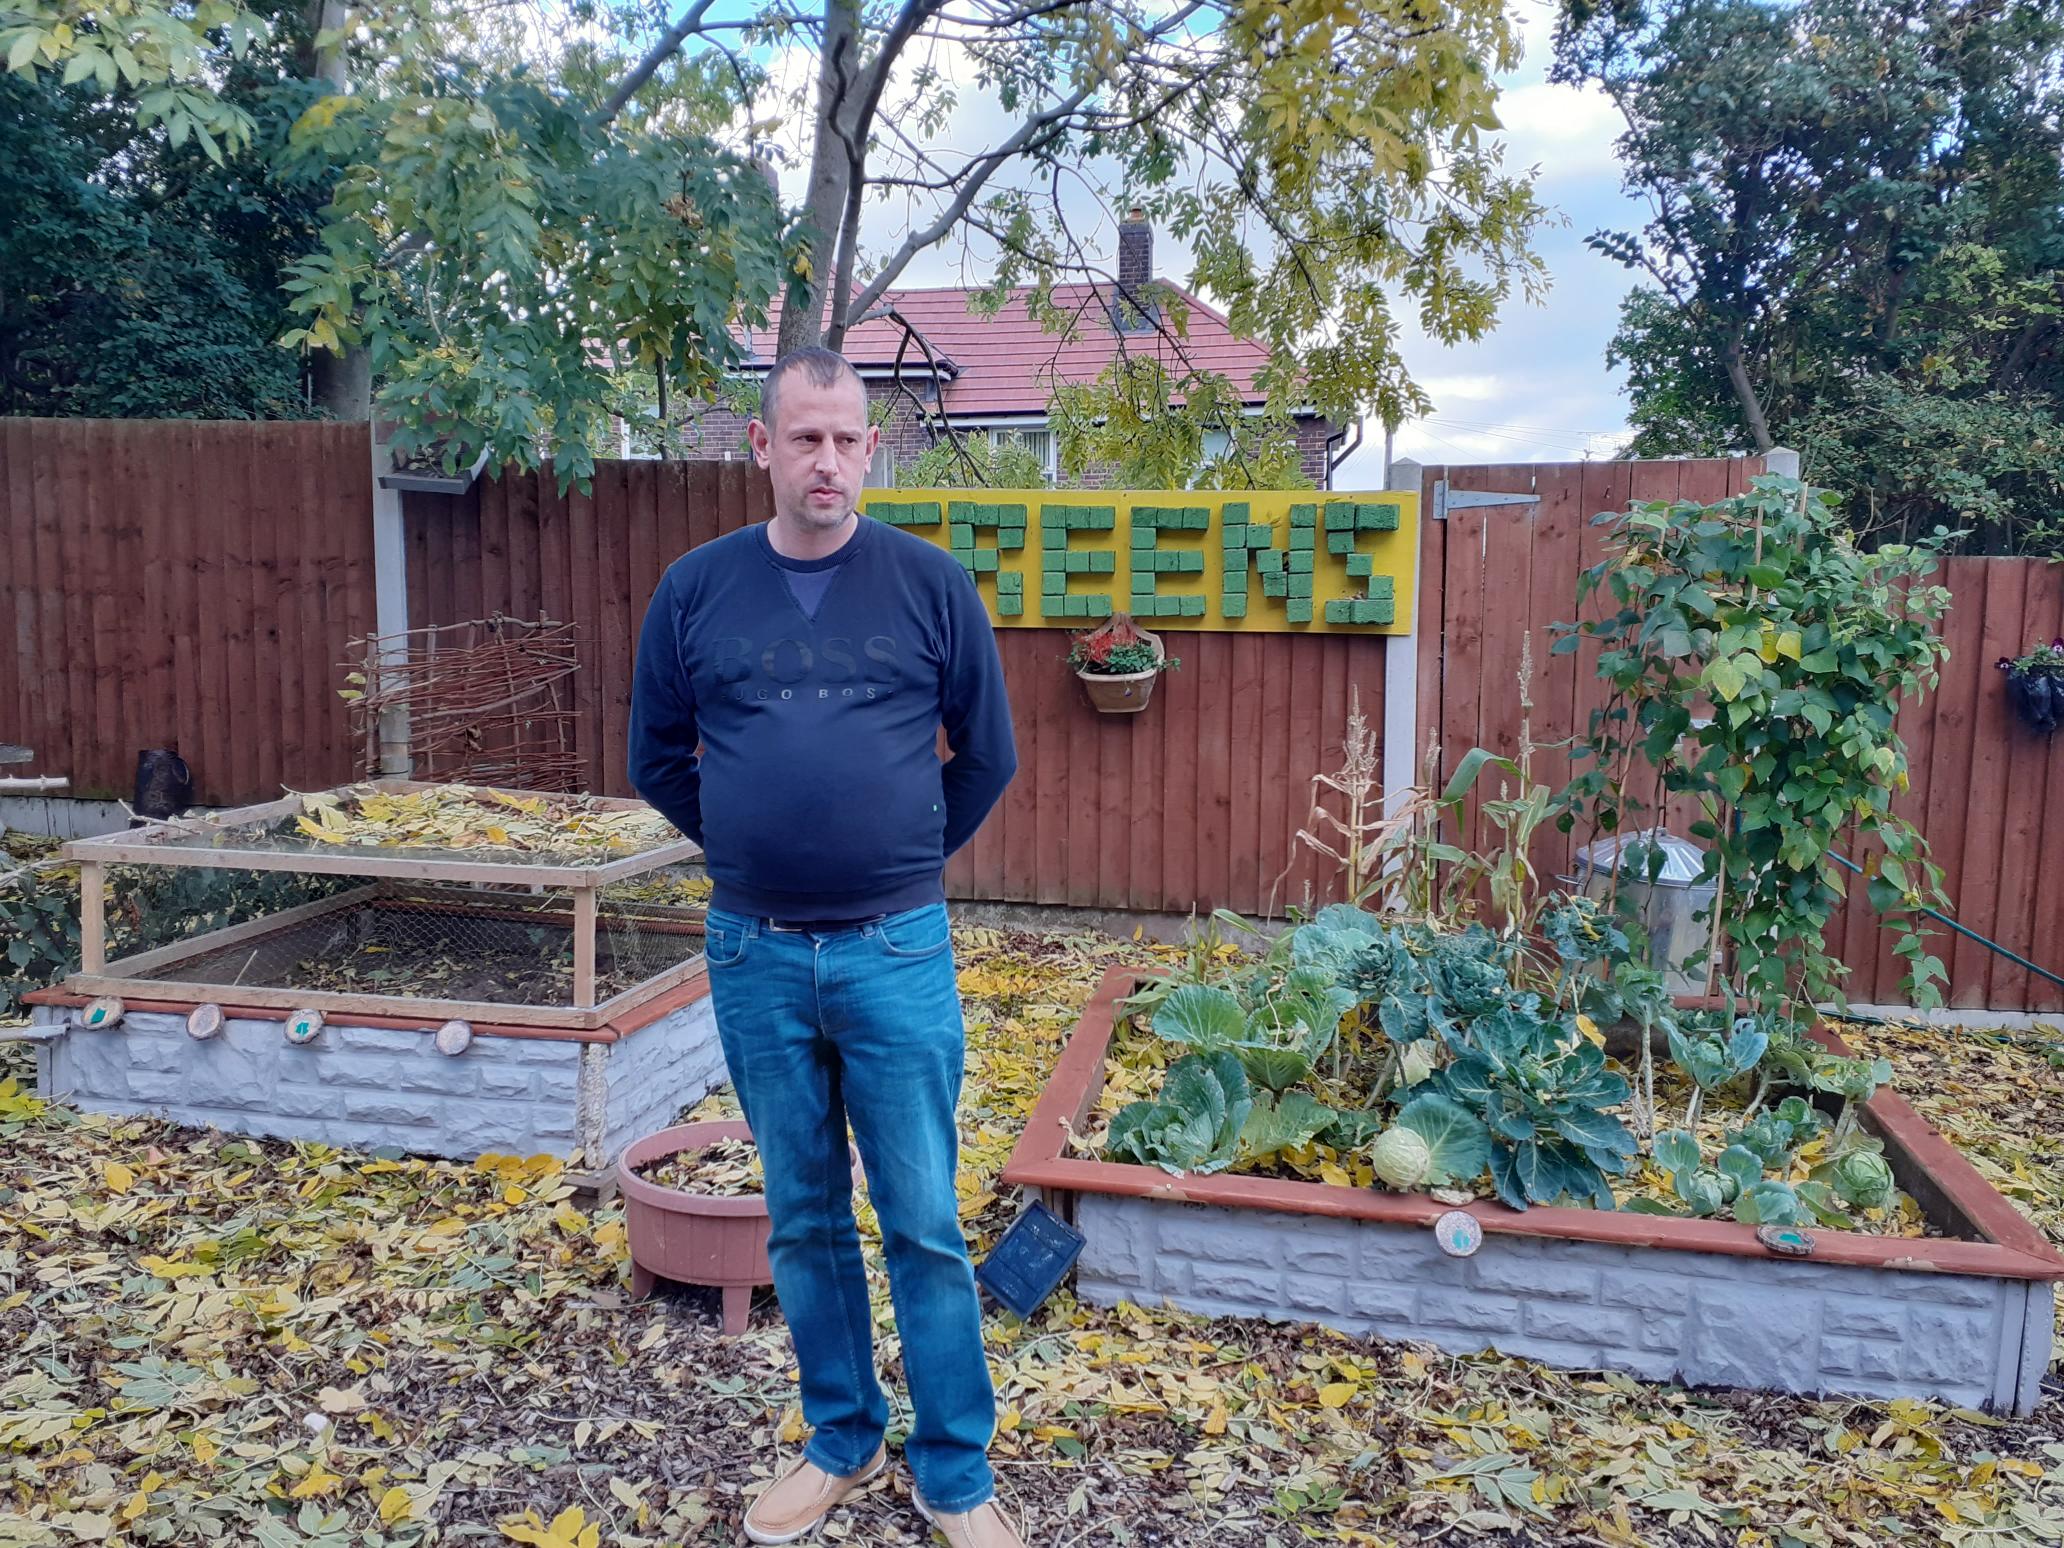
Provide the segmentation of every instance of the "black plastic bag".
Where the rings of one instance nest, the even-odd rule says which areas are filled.
[[[146,749],[139,752],[131,807],[139,819],[163,819],[179,815],[193,804],[193,792],[191,773],[185,761],[175,752],[164,749]]]

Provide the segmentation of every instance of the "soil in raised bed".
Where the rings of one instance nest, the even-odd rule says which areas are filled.
[[[568,1005],[573,993],[573,933],[567,913],[542,911],[527,917],[514,899],[476,908],[403,899],[376,899],[348,910],[294,923],[263,937],[168,962],[142,976],[168,981],[444,999],[499,1004]],[[703,948],[700,932],[673,919],[640,922],[629,908],[612,898],[597,927],[597,995],[604,1000],[690,959]]]

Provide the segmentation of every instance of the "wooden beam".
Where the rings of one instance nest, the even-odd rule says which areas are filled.
[[[325,898],[106,963],[100,970],[110,976],[133,978],[185,960],[206,955],[241,942],[256,940],[323,915],[358,905],[382,894],[382,884],[373,883]]]
[[[596,1002],[596,944],[597,922],[596,892],[592,887],[581,887],[574,891],[573,945],[574,949],[573,999],[576,1008],[593,1009]]]
[[[89,861],[80,866],[80,932],[82,969],[89,973],[100,973],[106,965],[105,942],[105,897],[103,867],[98,863]]]
[[[244,1006],[290,1010],[307,1007],[323,1010],[330,1019],[348,1024],[354,1012],[420,1020],[454,1018],[511,1025],[590,1030],[605,1026],[608,1018],[601,1008],[545,1007],[517,1004],[447,1000],[424,996],[385,995],[305,989],[288,990],[170,980],[124,978],[106,974],[82,973],[66,981],[67,989],[90,995],[116,995],[125,999],[222,1003],[225,998]]]

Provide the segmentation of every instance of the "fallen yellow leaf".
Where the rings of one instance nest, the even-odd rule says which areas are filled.
[[[573,1506],[562,1512],[546,1527],[534,1510],[526,1510],[522,1517],[500,1523],[500,1530],[511,1540],[541,1548],[599,1548],[600,1523],[587,1524],[581,1507]]]
[[[319,1463],[312,1466],[309,1471],[289,1492],[291,1499],[304,1500],[321,1496],[330,1492],[343,1484],[344,1480],[339,1476],[329,1472]]]
[[[107,1162],[103,1169],[103,1180],[109,1190],[118,1194],[127,1192],[134,1182],[135,1175],[132,1169],[119,1162]]]
[[[1358,1390],[1354,1384],[1343,1382],[1333,1382],[1320,1388],[1319,1399],[1322,1405],[1329,1409],[1338,1409],[1344,1407],[1355,1395]]]

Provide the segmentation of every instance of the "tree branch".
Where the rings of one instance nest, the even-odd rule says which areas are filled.
[[[682,15],[638,62],[597,111],[595,122],[604,126],[613,120],[667,59],[671,57],[691,35],[698,31],[703,18],[715,0],[695,0],[687,12]]]
[[[1083,103],[1109,81],[1119,63],[1133,51],[1128,49],[1113,65],[1096,74],[1059,105],[1026,121],[1004,144],[976,159],[963,173],[965,181],[943,215],[922,231],[912,233],[861,293],[845,309],[849,314],[869,311],[915,257],[947,234],[966,214],[990,177],[1044,135],[1056,134]],[[1151,41],[1173,32],[1204,6],[1204,0],[1194,0],[1145,33],[1141,41]],[[850,195],[858,198],[860,190],[855,188]]]
[[[1002,145],[973,162],[964,174],[965,180],[944,214],[930,226],[911,234],[878,274],[851,304],[849,311],[864,312],[874,305],[916,256],[949,233],[967,213],[989,177],[1024,150],[1038,135],[1052,130],[1092,94],[1094,86],[1085,86],[1059,107],[1026,122]]]

